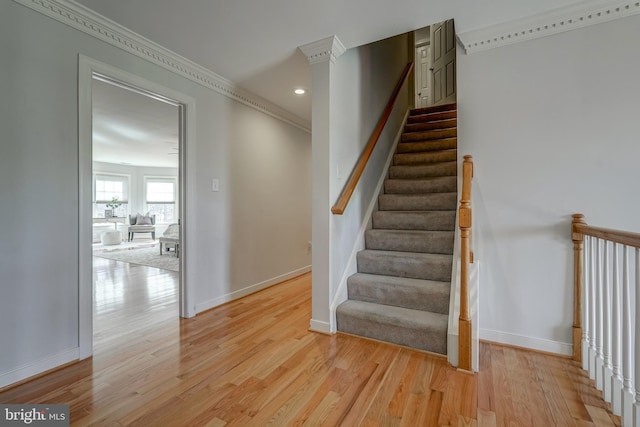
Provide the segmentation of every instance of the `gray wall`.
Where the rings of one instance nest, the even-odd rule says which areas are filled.
[[[196,161],[188,166],[197,178],[190,185],[196,196],[187,207],[193,216],[195,250],[190,275],[196,285],[196,308],[203,310],[246,290],[308,267],[311,262],[306,243],[311,239],[310,198],[310,134],[205,88],[11,1],[2,1],[0,5],[0,93],[3,100],[0,112],[0,128],[2,132],[0,163],[0,193],[5,201],[0,204],[0,293],[0,386],[72,359],[78,348],[78,262],[78,54],[82,54],[191,97],[196,101],[196,131],[190,140]],[[220,178],[221,192],[211,192],[211,178]]]
[[[640,127],[638,119],[640,88],[638,73],[640,66],[640,17],[634,16],[599,25],[469,55],[458,55],[459,154],[473,154],[475,160],[474,203],[476,257],[480,262],[480,338],[568,354],[571,349],[573,269],[570,229],[571,213],[583,213],[590,224],[637,232],[640,203],[634,194],[640,174],[638,168]]]

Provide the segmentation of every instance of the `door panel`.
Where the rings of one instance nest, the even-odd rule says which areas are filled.
[[[456,98],[456,44],[454,24],[453,20],[450,20],[432,25],[430,31],[432,50],[432,61],[433,83],[431,86],[431,103],[434,105],[455,102]]]
[[[434,70],[433,75],[432,95],[433,105],[441,103],[443,96],[443,86],[442,69],[437,69],[439,70]]]
[[[416,48],[416,61],[418,65],[416,69],[417,92],[416,97],[416,107],[419,108],[428,106],[430,102],[430,84],[429,82],[431,73],[429,68],[430,56],[430,45],[426,45]]]

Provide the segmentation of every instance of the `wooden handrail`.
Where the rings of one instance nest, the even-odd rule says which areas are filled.
[[[640,234],[636,233],[598,227],[588,225],[584,222],[573,222],[573,232],[598,238],[620,244],[640,248]],[[583,219],[585,217],[580,214],[574,214],[574,219],[578,216]]]
[[[332,214],[342,215],[344,212],[355,189],[379,138],[391,114],[400,92],[407,80],[414,66],[413,61],[407,64],[390,98],[380,119],[359,159],[342,191],[335,204],[331,209]]]
[[[458,368],[462,370],[472,371],[472,327],[469,309],[469,265],[472,261],[471,254],[471,239],[472,219],[471,196],[471,183],[473,176],[473,161],[471,155],[465,155],[462,167],[462,192],[458,216],[461,236],[461,263],[460,286],[460,305],[458,347]]]

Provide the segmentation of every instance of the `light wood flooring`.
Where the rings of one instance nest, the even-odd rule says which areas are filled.
[[[567,358],[489,343],[480,342],[480,368],[478,374],[478,425],[486,426],[621,426],[620,417],[612,415],[610,406],[603,401],[601,393],[595,389],[594,384],[576,362]]]
[[[188,319],[178,319],[177,294],[177,273],[94,257],[95,301],[94,314],[94,357],[69,366],[0,393],[1,403],[70,403],[72,425],[209,426],[340,426],[488,426],[619,425],[619,419],[612,417],[584,374],[569,360],[483,343],[481,372],[476,376],[458,372],[440,357],[342,334],[330,336],[309,332],[311,277],[307,274]]]

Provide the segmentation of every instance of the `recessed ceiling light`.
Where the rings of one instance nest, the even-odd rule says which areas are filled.
[[[294,93],[298,95],[302,95],[306,93],[305,89],[299,88],[294,90]]]

